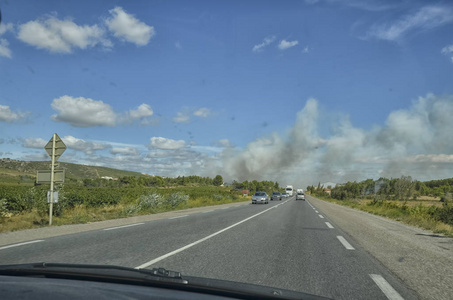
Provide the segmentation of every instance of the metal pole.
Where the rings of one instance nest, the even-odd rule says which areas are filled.
[[[54,170],[55,160],[56,134],[53,134],[52,143],[51,169],[50,188],[50,202],[49,221],[49,226],[53,225],[52,224],[53,207],[54,197]]]

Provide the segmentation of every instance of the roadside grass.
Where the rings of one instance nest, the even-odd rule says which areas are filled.
[[[365,211],[372,214],[377,215],[391,219],[438,234],[453,237],[453,226],[438,220],[433,215],[433,213],[436,208],[440,208],[443,204],[439,200],[433,199],[414,200],[406,201],[384,200],[374,201],[369,199],[339,200],[334,199],[317,195],[316,197],[323,200]]]
[[[81,224],[114,219],[145,215],[177,210],[247,201],[251,201],[251,197],[244,197],[231,192],[224,188],[216,188],[182,187],[184,188],[162,189],[153,189],[144,194],[137,196],[133,199],[125,196],[121,202],[113,205],[106,205],[94,207],[84,204],[79,204],[63,208],[57,206],[64,202],[61,202],[54,207],[53,226],[73,224]],[[48,214],[35,208],[30,211],[0,216],[0,233],[43,227],[48,226],[49,218]]]

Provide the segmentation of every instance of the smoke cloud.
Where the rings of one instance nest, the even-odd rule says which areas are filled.
[[[418,180],[426,180],[453,177],[453,96],[438,96],[429,94],[414,101],[410,108],[390,113],[384,125],[376,127],[368,131],[353,126],[346,116],[328,124],[333,129],[328,136],[321,136],[321,125],[326,125],[319,120],[324,113],[320,111],[317,99],[309,99],[303,109],[298,112],[294,126],[285,134],[274,133],[266,137],[259,138],[250,143],[243,149],[225,149],[221,155],[222,169],[217,171],[226,178],[232,180],[270,180],[277,181],[282,185],[290,184],[303,187],[320,182],[335,182],[358,181],[370,178],[377,179],[382,176],[388,178],[409,175]]]

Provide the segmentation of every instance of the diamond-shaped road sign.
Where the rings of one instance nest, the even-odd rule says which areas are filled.
[[[56,133],[55,136],[55,161],[59,160],[58,159],[66,149],[67,148],[66,146],[61,139]],[[49,141],[44,148],[50,157],[52,157],[53,137]]]

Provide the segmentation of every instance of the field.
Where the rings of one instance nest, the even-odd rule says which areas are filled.
[[[238,192],[226,187],[205,186],[193,187],[149,188],[142,187],[128,188],[94,188],[66,185],[59,190],[59,202],[54,207],[53,225],[77,224],[163,212],[173,210],[178,210],[196,207],[244,201],[249,201],[251,197],[244,197]],[[46,197],[47,187],[10,186],[0,185],[0,232],[7,232],[47,226],[49,221],[48,208]]]

